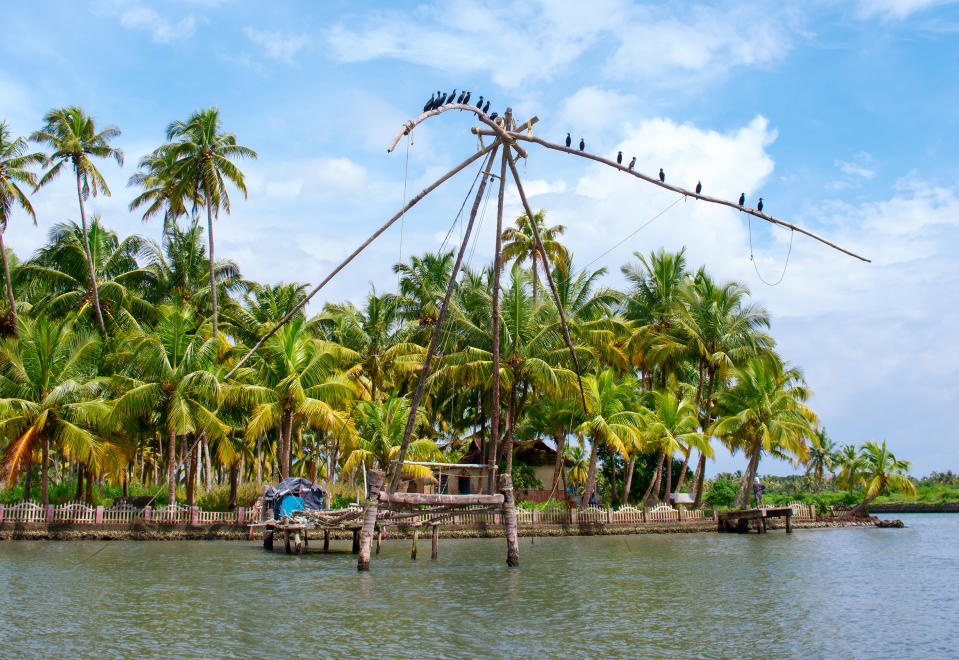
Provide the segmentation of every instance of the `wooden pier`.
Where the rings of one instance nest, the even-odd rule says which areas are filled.
[[[755,521],[756,533],[767,533],[767,518],[785,518],[787,534],[792,532],[791,520],[793,513],[792,507],[775,507],[746,509],[723,512],[717,514],[717,532],[732,532],[745,533],[749,531],[750,522]]]

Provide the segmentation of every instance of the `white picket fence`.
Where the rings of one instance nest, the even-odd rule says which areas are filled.
[[[0,506],[0,523],[49,523],[90,524],[115,524],[128,525],[137,523],[213,525],[218,524],[245,524],[254,520],[255,507],[240,508],[231,512],[203,511],[196,507],[190,507],[179,504],[170,506],[138,508],[124,504],[106,507],[100,506],[91,506],[82,502],[72,502],[44,507],[32,501]]]

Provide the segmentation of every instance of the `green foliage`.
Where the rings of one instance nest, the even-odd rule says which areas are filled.
[[[533,467],[519,461],[514,461],[512,474],[514,489],[541,489],[544,487],[541,481],[537,478]]]
[[[728,506],[733,504],[737,493],[738,485],[737,481],[729,478],[716,478],[710,485],[709,489],[704,498],[704,502],[708,505],[713,506]]]
[[[196,499],[196,505],[205,510],[216,511],[228,511],[230,488],[228,483],[221,485],[215,485]],[[236,507],[252,507],[256,499],[262,495],[264,486],[249,482],[245,482],[237,488]]]

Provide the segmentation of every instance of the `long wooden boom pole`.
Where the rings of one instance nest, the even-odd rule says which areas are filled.
[[[507,131],[509,138],[538,144],[546,148],[571,154],[601,163],[660,187],[675,192],[703,201],[726,206],[759,218],[771,223],[785,227],[809,237],[847,255],[871,264],[871,260],[844,248],[810,231],[791,223],[773,217],[754,209],[740,206],[731,201],[697,193],[687,189],[660,181],[659,179],[628,168],[604,157],[549,142],[538,137],[513,131]],[[484,129],[473,127],[472,132],[478,135],[493,135],[500,136],[499,132],[494,133]]]
[[[443,183],[466,167],[491,151],[500,143],[497,141],[474,154],[431,184],[416,196],[377,230],[324,278],[309,294],[278,322],[275,326],[256,342],[244,356],[226,375],[223,380],[227,380],[231,376],[281,327],[306,305],[313,296],[321,290],[324,286],[359,254],[401,217],[411,208]]]

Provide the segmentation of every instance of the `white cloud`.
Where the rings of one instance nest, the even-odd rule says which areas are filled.
[[[931,8],[936,6],[955,3],[957,0],[859,0],[858,15],[862,18],[870,18],[879,16],[887,20],[901,20],[907,18],[911,15]]]
[[[635,96],[593,86],[588,86],[577,91],[563,101],[557,120],[559,126],[575,126],[577,131],[592,137],[606,132],[626,118],[637,115],[638,100]]]
[[[295,55],[307,45],[308,39],[305,35],[295,34],[285,34],[273,31],[263,31],[250,27],[246,27],[243,32],[252,42],[263,49],[264,54],[267,58],[291,64]]]
[[[514,90],[530,79],[550,79],[560,74],[590,48],[614,46],[617,50],[607,65],[608,72],[618,77],[674,84],[694,73],[715,76],[737,65],[765,65],[781,59],[790,48],[797,21],[790,11],[765,12],[758,21],[753,6],[745,4],[717,10],[700,4],[687,9],[671,5],[642,7],[620,0],[598,0],[589,3],[536,1],[526,4],[491,2],[478,5],[461,1],[423,5],[411,11],[370,11],[359,21],[334,25],[327,35],[333,54],[342,61],[353,62],[385,58],[401,59],[455,73],[488,72],[495,83]],[[508,66],[502,60],[508,52]]]
[[[852,177],[866,179],[871,179],[876,175],[875,171],[867,168],[860,164],[840,160],[836,160],[834,164],[846,175]]]
[[[150,31],[153,41],[160,43],[169,43],[176,40],[188,38],[194,34],[196,25],[193,15],[187,16],[175,23],[171,23],[167,18],[151,8],[137,3],[132,4],[122,3],[125,8],[120,15],[120,21],[122,26],[127,29],[134,29]]]

